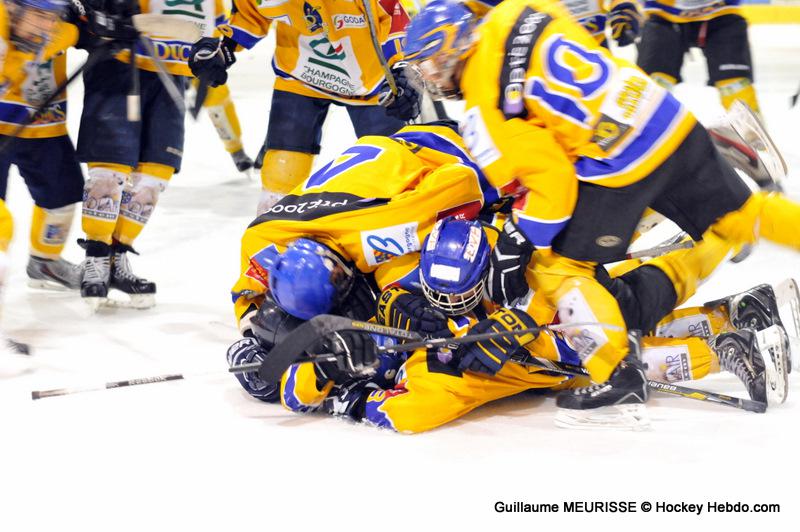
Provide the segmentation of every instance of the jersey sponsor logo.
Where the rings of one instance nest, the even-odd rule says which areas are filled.
[[[333,16],[334,26],[335,30],[341,30],[347,28],[361,28],[366,27],[366,21],[364,15],[355,15],[343,14]]]
[[[372,266],[376,266],[394,258],[420,249],[420,243],[417,234],[418,222],[412,222],[373,230],[361,232],[361,238],[363,253],[367,263]]]
[[[667,355],[664,360],[665,366],[665,377],[668,382],[679,382],[689,380],[691,380],[691,371],[687,353],[681,353],[675,356]]]
[[[164,9],[161,13],[168,14],[177,14],[200,19],[202,20],[206,18],[203,7],[204,7],[205,0],[164,0],[164,5],[171,9]]]
[[[482,169],[486,169],[485,168],[499,159],[501,155],[499,151],[492,140],[479,108],[474,107],[466,111],[462,125],[462,136],[465,144],[475,160]]]
[[[528,114],[523,102],[523,87],[528,69],[530,64],[531,54],[537,40],[547,25],[553,19],[549,15],[535,11],[528,6],[520,14],[506,41],[505,48],[505,59],[502,66],[500,77],[500,99],[498,107],[504,114],[507,119],[517,117],[526,118]]]
[[[296,67],[292,72],[293,76],[311,86],[345,97],[364,94],[366,90],[363,86],[361,79],[361,69],[359,65],[349,37],[345,37],[337,41],[331,41],[326,35],[316,36],[300,35],[298,45],[299,55]]]
[[[471,220],[476,218],[481,210],[482,204],[480,200],[474,200],[464,204],[446,209],[437,213],[436,220],[441,220],[447,217],[453,217],[460,220]]]
[[[272,220],[288,220],[305,221],[318,219],[327,216],[386,204],[390,200],[385,198],[364,198],[352,194],[340,192],[323,192],[298,195],[291,194],[286,196],[251,223],[250,227]]]
[[[312,34],[324,29],[324,23],[318,9],[307,2],[304,2],[303,8],[306,25],[308,29]]]

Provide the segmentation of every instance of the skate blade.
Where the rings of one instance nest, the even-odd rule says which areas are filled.
[[[764,357],[764,361],[766,373],[767,399],[768,405],[780,404],[785,402],[788,394],[788,370],[789,362],[787,354],[788,339],[783,328],[777,325],[773,325],[756,333],[759,349]]]
[[[82,300],[85,304],[90,314],[91,315],[95,314],[102,308],[106,306],[105,301],[106,303],[107,298],[95,297],[83,297]]]
[[[109,298],[106,299],[103,306],[107,308],[124,308],[141,310],[145,310],[155,306],[155,298],[153,294],[130,294],[128,300]]]
[[[66,292],[79,289],[78,287],[74,288],[70,288],[62,284],[58,283],[54,281],[41,279],[33,279],[29,278],[27,283],[30,288],[38,289],[57,292]]]
[[[556,426],[560,428],[586,430],[606,430],[610,429],[619,430],[646,431],[651,429],[651,422],[644,404],[627,404],[608,406],[594,409],[578,410],[559,408],[554,420]]]

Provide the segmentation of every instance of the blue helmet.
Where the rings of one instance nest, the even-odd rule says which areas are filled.
[[[418,81],[435,99],[459,97],[458,83],[455,79],[458,64],[471,52],[473,41],[473,30],[476,24],[476,17],[464,4],[455,0],[432,0],[411,20],[407,28],[404,58],[409,64],[409,79]]]
[[[270,293],[281,308],[291,315],[304,320],[329,312],[347,296],[353,284],[354,273],[335,252],[326,246],[310,239],[300,238],[291,244],[284,253],[277,256],[268,267]]]
[[[425,297],[433,305],[449,315],[461,315],[475,308],[483,298],[491,248],[483,228],[479,222],[462,220],[451,217],[438,221],[422,246],[420,262],[420,279]]]

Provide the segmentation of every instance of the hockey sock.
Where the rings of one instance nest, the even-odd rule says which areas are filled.
[[[30,254],[37,257],[54,260],[59,258],[65,245],[74,218],[75,206],[73,204],[54,209],[45,209],[36,205],[33,208],[30,237]]]
[[[709,230],[703,237],[703,240],[691,248],[671,252],[665,255],[649,260],[645,264],[657,267],[664,272],[671,281],[678,297],[676,306],[682,304],[695,293],[699,283],[706,279],[721,262],[725,260],[729,253],[733,250],[734,244],[721,238]]]
[[[204,105],[210,118],[216,129],[219,136],[228,152],[233,153],[243,149],[241,137],[241,128],[237,112],[233,101],[230,97],[230,92],[226,84],[215,88],[210,87]]]
[[[702,337],[707,337],[734,330],[728,319],[727,313],[720,308],[688,307],[675,310],[659,321],[656,327],[656,336],[680,338],[697,336]]]
[[[714,86],[718,89],[722,105],[728,110],[736,100],[741,100],[745,103],[755,112],[760,115],[759,106],[754,88],[750,80],[746,78],[734,78],[716,82]]]
[[[119,214],[123,188],[132,168],[128,166],[109,163],[89,163],[88,179],[84,187],[82,215],[82,228],[86,235],[87,240],[99,241],[110,245]]]
[[[642,359],[646,366],[646,374],[649,379],[665,382],[678,382],[697,379],[704,377],[710,373],[718,373],[720,369],[718,357],[709,346],[705,338],[670,338],[648,337],[643,341]]]
[[[117,222],[113,232],[113,238],[123,244],[130,246],[142,230],[148,221],[156,205],[161,192],[165,190],[169,181],[174,173],[174,168],[156,163],[140,163],[129,179],[124,190]]]
[[[8,249],[13,236],[14,227],[13,224],[13,217],[8,209],[4,200],[0,198],[0,253],[4,254]]]
[[[259,205],[259,213],[266,211],[278,200],[289,192],[307,178],[310,174],[314,158],[313,154],[281,150],[268,150],[265,155],[263,165],[261,169],[262,195]]]

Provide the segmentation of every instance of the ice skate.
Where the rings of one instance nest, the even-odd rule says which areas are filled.
[[[593,429],[618,428],[633,430],[646,430],[651,426],[644,405],[648,398],[649,390],[642,363],[632,355],[628,355],[619,365],[606,382],[564,391],[557,396],[556,403],[559,409],[555,419],[556,426],[563,428]]]
[[[774,325],[759,332],[747,329],[721,334],[709,339],[709,344],[718,357],[721,368],[736,375],[743,383],[751,399],[771,405],[784,403],[788,390],[788,363],[784,349],[785,341],[785,334],[781,326]]]
[[[251,170],[253,169],[254,163],[252,159],[245,153],[243,149],[237,151],[230,154],[236,167],[239,172],[243,173],[249,177],[251,177]]]
[[[47,259],[30,255],[26,270],[29,279],[27,284],[34,288],[39,288],[61,290],[65,289],[72,290],[80,289],[81,285],[82,270],[81,266],[72,263],[62,258],[54,259]]]
[[[129,307],[139,309],[148,309],[155,305],[156,284],[138,276],[133,273],[128,256],[129,251],[135,253],[132,247],[116,242],[113,247],[110,287],[128,295],[130,299],[128,303],[111,299],[107,300],[106,305],[113,306]]]
[[[103,242],[90,240],[79,240],[79,244],[86,250],[86,257],[82,265],[82,274],[80,284],[81,297],[89,306],[92,311],[96,311],[104,304],[107,299],[110,282],[111,254],[111,247]]]

